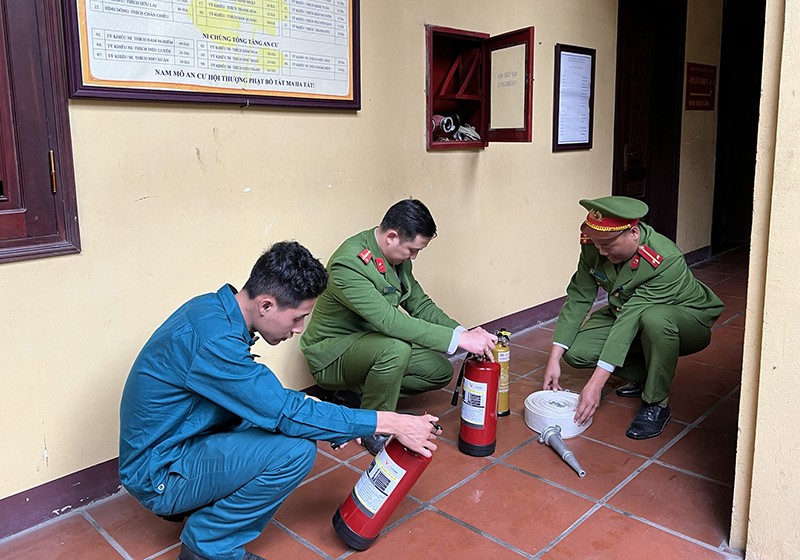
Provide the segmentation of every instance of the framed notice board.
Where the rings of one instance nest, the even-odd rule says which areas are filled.
[[[75,97],[233,103],[242,105],[261,104],[360,109],[359,20],[359,0],[63,0],[67,27],[66,35],[71,95]]]
[[[555,44],[555,61],[553,127],[552,151],[587,150],[592,148],[593,131],[595,65],[596,49],[560,44]]]

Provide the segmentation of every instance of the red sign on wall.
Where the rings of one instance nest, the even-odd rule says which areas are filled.
[[[685,110],[713,111],[715,107],[716,73],[717,69],[716,66],[687,62],[686,79],[686,91]]]

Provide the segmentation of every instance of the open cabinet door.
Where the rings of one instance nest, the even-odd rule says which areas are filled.
[[[487,109],[484,113],[484,124],[483,128],[486,132],[486,140],[490,142],[530,142],[532,138],[532,105],[534,28],[529,27],[486,39],[483,46],[484,74],[484,90]]]

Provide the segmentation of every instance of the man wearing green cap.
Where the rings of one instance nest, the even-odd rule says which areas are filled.
[[[567,300],[559,315],[544,379],[544,389],[560,390],[560,358],[575,368],[592,368],[593,372],[581,393],[574,420],[581,425],[590,419],[600,404],[602,387],[612,373],[628,380],[628,384],[616,389],[619,396],[641,397],[642,403],[625,434],[632,439],[646,439],[660,435],[671,416],[668,395],[679,357],[700,351],[710,343],[711,328],[725,306],[712,291],[692,275],[679,248],[670,240],[639,220],[650,210],[644,202],[623,196],[609,196],[579,202],[589,212],[581,228],[581,251],[578,267],[567,288]],[[587,317],[596,298],[598,286],[608,292],[608,304]]]

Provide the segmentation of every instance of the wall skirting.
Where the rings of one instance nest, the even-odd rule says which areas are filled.
[[[0,539],[10,536],[108,496],[118,491],[120,487],[118,475],[118,459],[110,460],[0,500]]]

